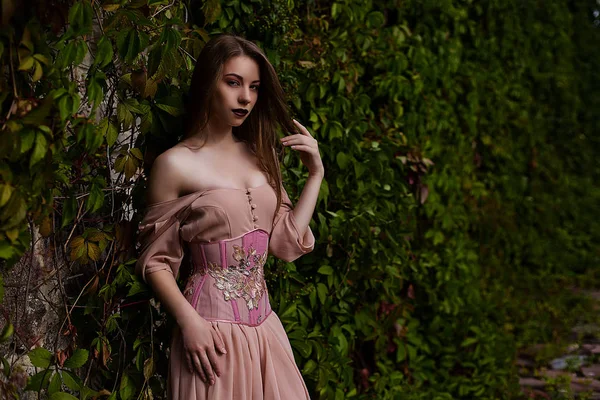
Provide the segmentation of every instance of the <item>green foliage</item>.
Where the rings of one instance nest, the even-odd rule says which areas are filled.
[[[63,250],[65,261],[81,267],[73,294],[66,334],[78,345],[53,353],[39,347],[28,354],[38,371],[25,387],[55,399],[101,397],[126,400],[143,396],[164,398],[166,371],[165,347],[170,341],[172,322],[151,298],[151,290],[134,274],[133,239],[140,216],[146,164],[181,136],[182,95],[187,91],[195,58],[211,35],[223,31],[240,33],[259,44],[273,63],[288,94],[293,113],[318,139],[327,171],[311,227],[318,239],[316,249],[293,264],[270,260],[267,273],[272,303],[283,321],[299,365],[314,398],[409,399],[510,398],[518,392],[513,362],[518,347],[544,340],[559,340],[572,318],[560,291],[598,265],[600,231],[597,221],[599,199],[597,119],[600,59],[593,45],[600,37],[592,19],[593,0],[545,2],[499,1],[337,1],[327,6],[313,1],[206,0],[199,6],[160,0],[102,3],[83,0],[67,5],[68,25],[57,30],[32,16],[0,32],[2,128],[0,152],[0,257],[9,268],[31,245],[30,225]],[[292,199],[299,195],[307,174],[295,155],[284,158],[284,179]],[[10,340],[13,328],[9,321],[0,336],[0,341]],[[5,376],[11,373],[7,360],[2,358]],[[131,219],[130,207],[139,212]]]

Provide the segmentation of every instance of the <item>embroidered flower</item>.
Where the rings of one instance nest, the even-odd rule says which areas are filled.
[[[245,300],[249,310],[257,308],[259,302],[266,290],[266,284],[264,280],[264,265],[267,259],[267,250],[262,254],[258,254],[256,250],[250,246],[246,251],[240,246],[234,245],[233,259],[237,262],[237,265],[231,265],[227,268],[223,268],[215,262],[209,262],[207,270],[211,277],[215,278],[215,286],[223,292],[226,301],[241,298]]]

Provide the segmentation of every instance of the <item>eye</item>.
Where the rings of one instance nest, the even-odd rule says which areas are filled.
[[[251,89],[252,89],[256,91],[260,90],[259,89],[259,85],[252,85],[251,87],[250,85]]]
[[[240,84],[236,81],[231,80],[231,81],[226,82],[231,86],[235,86]]]

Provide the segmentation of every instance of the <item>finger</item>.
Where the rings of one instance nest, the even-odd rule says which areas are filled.
[[[227,352],[223,341],[219,331],[213,326],[213,330],[211,330],[214,346],[221,354],[227,354]]]
[[[306,127],[305,127],[296,120],[294,118],[293,121],[297,126],[302,134],[306,135],[310,137],[312,137],[312,136]]]
[[[220,375],[220,370],[218,364],[217,357],[216,353],[212,350],[208,350],[207,353],[208,358],[214,372],[217,376],[218,378]]]
[[[283,141],[282,140],[282,144],[287,145],[298,144],[302,144],[309,145],[310,143],[310,139],[308,138],[309,137],[296,135],[300,137],[290,137],[290,138]]]
[[[193,363],[189,354],[189,353],[186,352],[185,354],[186,362],[189,372],[192,373],[194,372],[194,368]]]
[[[288,141],[288,140],[300,137],[305,137],[305,135],[299,134],[290,134],[292,135],[285,136],[282,138],[281,139],[282,142]]]
[[[200,355],[200,360],[208,381],[210,381],[210,384],[214,384],[214,377],[212,368],[210,364],[210,362],[205,352],[201,352]]]
[[[192,357],[196,371],[199,375],[202,381],[205,382],[206,382],[206,376],[200,362],[199,355],[195,353],[192,356]]]
[[[295,145],[291,146],[292,149],[300,151],[312,153],[315,149],[313,147],[306,145]]]

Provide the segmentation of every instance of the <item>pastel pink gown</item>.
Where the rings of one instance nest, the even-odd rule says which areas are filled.
[[[310,227],[301,238],[292,211],[293,204],[282,187],[282,204],[275,218],[276,194],[272,187],[266,184],[258,187],[243,189],[217,188],[192,193],[176,199],[153,204],[148,207],[140,226],[139,242],[141,247],[135,271],[146,281],[147,275],[160,270],[170,270],[177,278],[185,250],[190,252],[191,272],[182,293],[199,314],[210,323],[223,339],[228,354],[218,356],[221,373],[213,385],[205,384],[195,372],[190,372],[187,367],[179,327],[175,325],[170,350],[167,387],[167,399],[172,400],[230,399],[239,400],[290,400],[310,398],[302,376],[295,362],[289,340],[279,318],[271,308],[263,273],[268,253],[286,261],[292,261],[313,250],[315,240]]]

